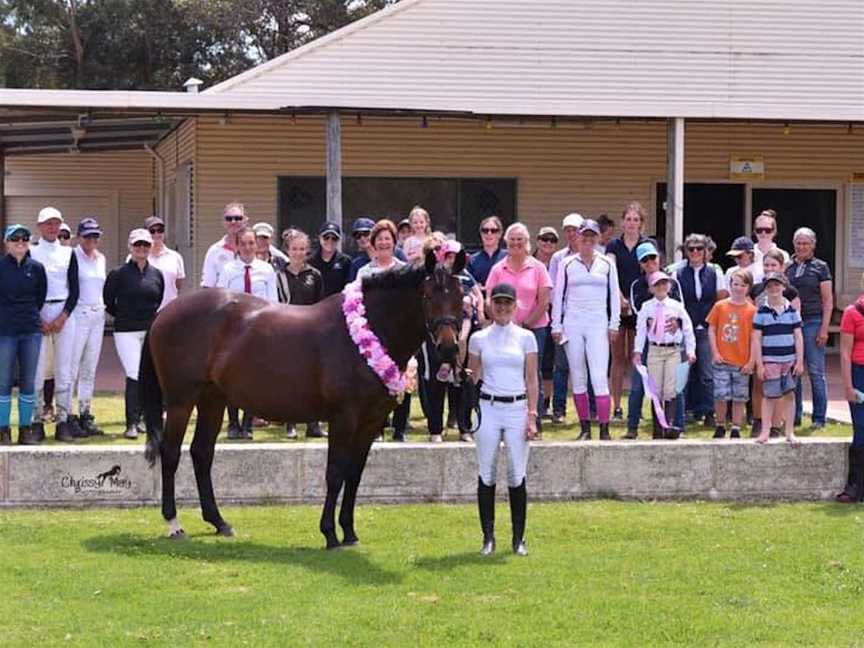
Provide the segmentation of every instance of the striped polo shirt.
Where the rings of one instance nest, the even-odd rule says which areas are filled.
[[[801,327],[801,316],[785,298],[780,310],[776,311],[766,303],[760,306],[754,318],[753,325],[754,329],[760,331],[762,335],[762,354],[764,362],[779,363],[796,362],[794,331]]]

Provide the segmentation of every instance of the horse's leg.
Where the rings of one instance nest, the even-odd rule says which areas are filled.
[[[211,471],[214,457],[216,440],[222,424],[226,400],[216,389],[210,389],[199,398],[197,424],[190,452],[192,458],[203,519],[213,525],[219,535],[230,537],[234,535],[233,529],[221,516],[214,496]]]
[[[182,539],[186,535],[178,521],[175,494],[175,475],[180,460],[181,446],[192,408],[188,406],[172,406],[167,409],[165,432],[160,444],[160,448],[162,479],[162,514],[168,525],[169,538]]]
[[[328,451],[326,475],[327,492],[319,526],[321,533],[325,536],[327,549],[333,549],[341,546],[336,534],[335,516],[336,502],[346,477],[347,461],[350,440],[354,433],[343,421],[331,420],[328,444]]]
[[[355,447],[351,454],[349,467],[345,482],[345,487],[339,517],[339,523],[343,530],[343,546],[352,546],[360,543],[354,528],[354,510],[359,483],[366,463],[371,443],[367,443],[364,448]]]

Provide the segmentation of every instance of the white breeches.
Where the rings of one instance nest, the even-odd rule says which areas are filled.
[[[76,336],[72,362],[73,383],[76,378],[79,407],[79,413],[88,410],[93,397],[95,386],[96,371],[100,356],[102,347],[105,323],[105,311],[102,307],[82,306],[77,306],[73,312],[73,317],[76,321]]]
[[[50,351],[46,348],[53,344],[53,356],[55,389],[54,394],[58,421],[66,421],[71,407],[72,358],[76,336],[76,322],[74,317],[69,317],[66,321],[62,330],[58,333],[43,335],[40,350],[40,355],[35,378],[36,394],[36,414],[41,415],[44,404],[44,382],[48,373],[48,363],[50,359]],[[41,316],[43,322],[51,322],[63,312],[64,302],[45,304],[42,309]]]
[[[475,445],[479,469],[479,474],[485,485],[491,486],[496,483],[499,447],[503,438],[507,452],[507,473],[508,485],[513,488],[518,487],[526,477],[529,448],[527,437],[527,401],[523,400],[515,403],[491,403],[482,399],[480,403],[482,419],[480,427],[475,434]]]
[[[146,331],[133,331],[131,332],[115,332],[114,335],[115,346],[126,376],[132,380],[138,380],[141,353]]]
[[[604,396],[609,395],[608,379],[609,357],[608,319],[604,313],[580,313],[565,318],[562,330],[568,341],[565,347],[572,380],[573,394],[587,393],[588,387],[588,373],[590,369],[590,377],[595,396]]]

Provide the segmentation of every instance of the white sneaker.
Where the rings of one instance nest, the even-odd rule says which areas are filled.
[[[128,439],[137,439],[139,434],[139,430],[138,430],[137,426],[133,425],[128,427],[124,433],[124,437]]]

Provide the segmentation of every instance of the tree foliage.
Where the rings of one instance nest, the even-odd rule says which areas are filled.
[[[0,85],[24,88],[134,89],[177,90],[189,76],[199,77],[209,86],[369,14],[398,0],[0,0]]]

